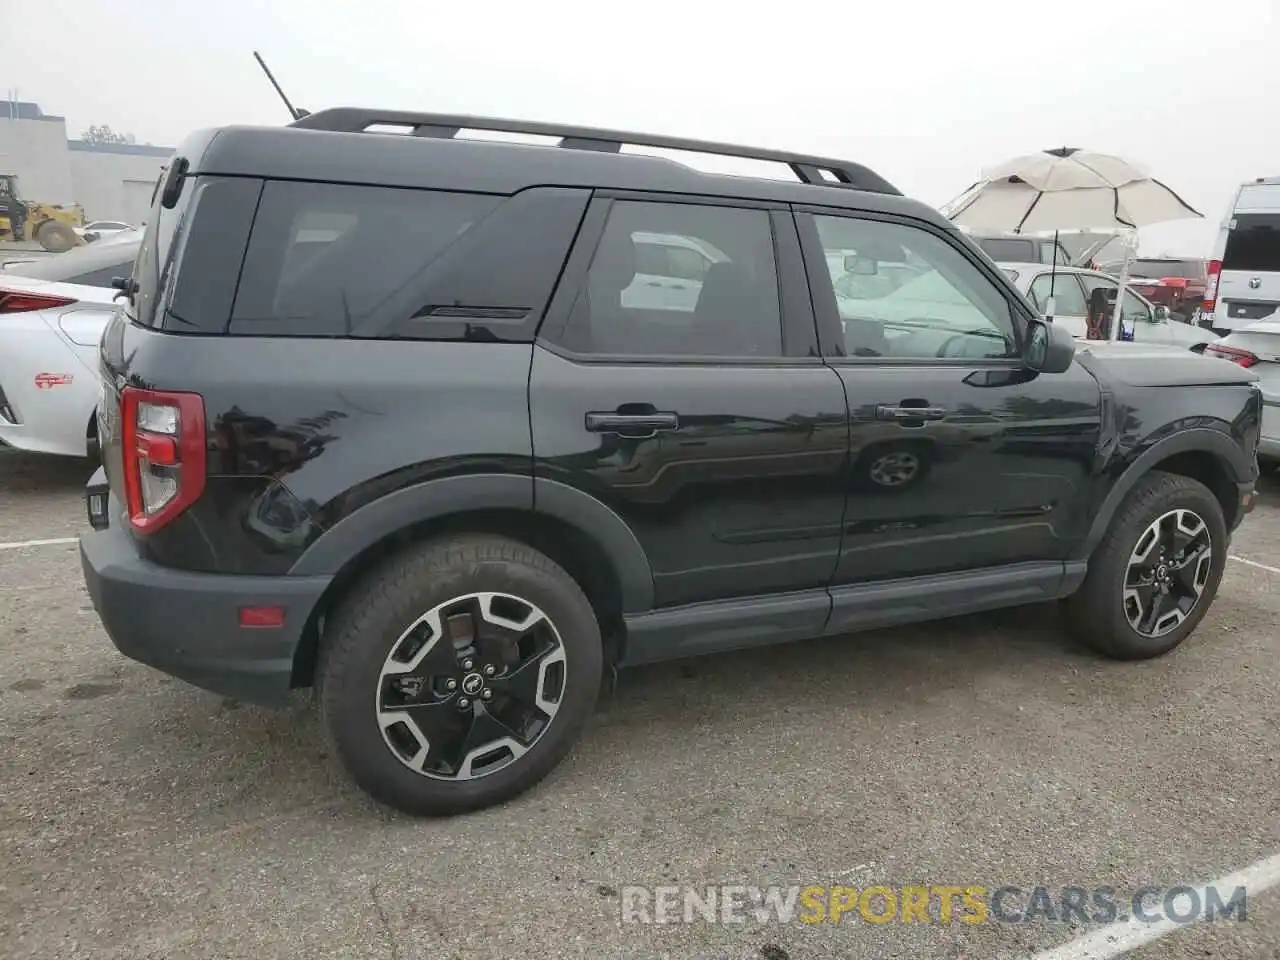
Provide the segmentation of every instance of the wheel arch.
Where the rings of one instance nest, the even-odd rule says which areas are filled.
[[[434,480],[396,491],[358,509],[321,535],[294,564],[290,575],[330,575],[333,579],[310,615],[294,655],[293,686],[308,686],[313,678],[324,616],[365,571],[408,545],[452,534],[486,533],[510,537],[544,553],[567,571],[591,601],[607,645],[606,655],[615,663],[622,658],[623,613],[645,612],[653,607],[652,572],[643,549],[623,520],[602,502],[577,488],[549,480],[509,475],[470,475]]]
[[[1123,500],[1142,477],[1156,470],[1189,477],[1203,483],[1214,495],[1222,507],[1228,530],[1233,529],[1241,508],[1239,485],[1255,478],[1250,457],[1226,434],[1213,429],[1199,428],[1172,435],[1156,443],[1135,458],[1110,489],[1074,559],[1087,560],[1104,536]]]

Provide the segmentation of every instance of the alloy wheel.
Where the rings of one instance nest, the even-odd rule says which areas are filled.
[[[1179,508],[1165,513],[1152,522],[1139,537],[1126,566],[1123,594],[1123,605],[1126,618],[1132,629],[1143,637],[1156,638],[1169,633],[1183,623],[1199,602],[1212,571],[1213,545],[1207,524],[1198,514],[1189,509]]]
[[[898,487],[910,482],[918,474],[920,465],[918,457],[913,453],[905,451],[898,451],[883,455],[875,460],[871,465],[868,472],[873,481],[882,487]]]
[[[406,767],[425,777],[453,781],[472,780],[501,770],[528,752],[550,727],[562,702],[566,677],[566,649],[548,614],[524,599],[505,593],[475,592],[441,603],[417,618],[393,644],[378,678],[375,706],[378,724],[387,747]]]

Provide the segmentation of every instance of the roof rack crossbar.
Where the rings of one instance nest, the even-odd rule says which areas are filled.
[[[845,186],[866,191],[900,196],[901,192],[877,173],[862,165],[853,162],[773,150],[676,137],[541,122],[455,115],[342,107],[318,111],[290,123],[293,127],[334,132],[364,133],[374,126],[401,127],[417,137],[450,138],[467,129],[559,138],[561,148],[619,153],[622,144],[780,163],[788,166],[801,182],[820,185]]]

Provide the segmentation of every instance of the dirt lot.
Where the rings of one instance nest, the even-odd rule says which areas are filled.
[[[575,754],[538,789],[506,807],[451,821],[416,821],[379,809],[350,786],[327,758],[314,711],[305,698],[283,712],[258,709],[203,693],[122,658],[108,643],[83,589],[73,537],[82,530],[82,465],[0,452],[0,916],[0,956],[27,958],[516,958],[977,958],[1032,955],[1087,932],[1064,923],[902,924],[623,924],[620,890],[630,884],[923,884],[1114,887],[1207,882],[1280,852],[1280,482],[1268,481],[1260,506],[1235,539],[1224,589],[1205,624],[1178,652],[1158,662],[1128,665],[1100,661],[1064,642],[1053,609],[1032,609],[645,669],[626,676]],[[1248,923],[1200,924],[1145,946],[1137,957],[1280,958],[1280,888],[1248,900]]]

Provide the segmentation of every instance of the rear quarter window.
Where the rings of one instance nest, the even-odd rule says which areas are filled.
[[[293,335],[322,337],[376,335],[400,317],[389,312],[401,293],[413,286],[436,259],[500,204],[502,198],[484,195],[301,182],[268,181],[264,188],[251,234],[228,331],[232,334],[277,336]]]
[[[591,191],[571,188],[532,188],[511,196],[267,180],[254,218],[227,333],[244,336],[348,337],[388,339],[532,341],[586,209]]]

